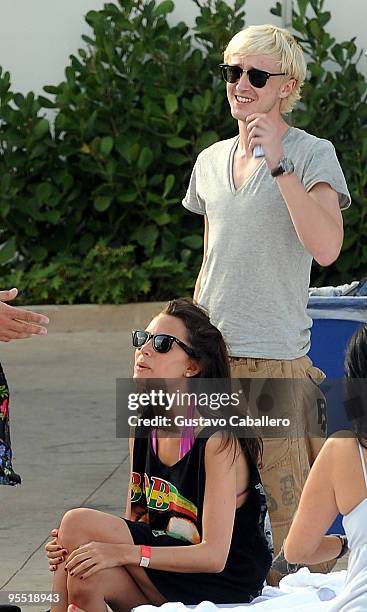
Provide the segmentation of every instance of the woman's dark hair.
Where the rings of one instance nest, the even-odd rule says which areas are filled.
[[[185,325],[187,331],[188,343],[193,349],[201,369],[197,377],[204,378],[227,379],[231,378],[228,352],[222,334],[210,321],[209,317],[203,309],[195,304],[191,299],[180,298],[169,301],[160,313],[179,318]],[[262,440],[258,437],[237,438],[242,449],[252,460],[257,466],[261,460],[262,452]],[[235,445],[236,437],[230,428],[223,447]]]
[[[203,309],[194,304],[192,300],[182,298],[169,301],[161,313],[179,318],[185,325],[187,332],[189,345],[193,348],[196,356],[196,360],[200,363],[201,371],[197,376],[204,378],[230,378],[230,368],[227,349],[221,333],[210,321],[208,316]]]
[[[355,396],[356,386],[353,387],[353,381],[350,379],[366,379],[365,383],[358,384],[358,394],[361,398],[362,411],[361,418],[355,419],[354,424],[355,432],[360,443],[367,449],[367,406],[365,388],[367,384],[367,325],[364,325],[355,331],[349,342],[346,352],[345,363],[345,370],[348,384],[349,380]]]

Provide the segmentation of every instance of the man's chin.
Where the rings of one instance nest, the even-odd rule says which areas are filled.
[[[238,121],[246,121],[246,118],[251,114],[249,110],[244,109],[242,110],[232,109],[231,112],[233,118]]]

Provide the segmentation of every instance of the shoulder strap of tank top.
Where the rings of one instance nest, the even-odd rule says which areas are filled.
[[[359,449],[361,458],[361,460],[363,471],[366,486],[367,488],[367,472],[366,463],[365,459],[364,452],[362,445],[358,442]]]

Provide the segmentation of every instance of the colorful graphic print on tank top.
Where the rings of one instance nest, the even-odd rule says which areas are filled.
[[[197,508],[193,502],[181,495],[176,486],[170,482],[159,477],[153,475],[149,477],[147,473],[144,473],[144,478],[137,472],[132,472],[131,483],[131,504],[132,510],[131,519],[134,521],[139,520],[147,523],[149,510],[168,514],[165,529],[152,529],[154,535],[161,535],[165,534],[176,538],[183,539],[195,544],[200,543],[200,536],[196,526],[198,515]]]

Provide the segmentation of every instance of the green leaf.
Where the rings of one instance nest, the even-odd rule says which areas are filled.
[[[353,268],[353,264],[355,263],[355,254],[352,250],[347,252],[342,252],[336,262],[336,267],[338,271],[342,272],[346,272],[351,269]]]
[[[359,234],[355,233],[349,229],[349,230],[345,235],[343,243],[343,251],[346,251],[356,243],[359,238]]]
[[[138,160],[137,165],[140,170],[144,171],[149,167],[152,162],[154,158],[153,152],[152,152],[150,148],[147,147],[143,147],[139,156]]]
[[[318,78],[322,77],[324,73],[324,69],[323,68],[320,64],[314,63],[309,63],[308,66],[312,76],[316,78]]]
[[[309,22],[309,27],[311,32],[315,38],[319,38],[319,37],[321,33],[321,29],[319,23],[317,19],[311,19]]]
[[[189,161],[189,157],[180,153],[170,153],[170,162],[175,165],[178,166],[182,166],[183,164],[187,164]]]
[[[24,136],[20,131],[16,131],[11,129],[6,131],[5,136],[6,140],[8,144],[13,146],[22,147],[24,146]]]
[[[170,174],[166,177],[165,182],[163,194],[163,198],[164,198],[169,194],[173,187],[175,183],[175,178],[173,174]]]
[[[0,250],[0,264],[3,264],[14,258],[15,253],[16,251],[16,247],[15,238],[13,237],[11,238],[1,245]]]
[[[145,247],[148,252],[152,252],[155,246],[156,241],[159,235],[159,229],[154,225],[150,225],[146,226],[141,226],[135,231],[133,236],[138,243],[142,246]]]
[[[208,131],[201,134],[201,135],[197,141],[196,145],[199,152],[208,147],[219,140],[218,135],[215,131]]]
[[[4,173],[1,177],[0,182],[1,192],[4,197],[4,193],[8,191],[11,186],[12,180],[11,174],[9,173]]]
[[[184,244],[191,249],[196,250],[202,248],[203,243],[203,239],[202,236],[198,235],[190,235],[182,239],[182,243]]]
[[[38,96],[38,101],[40,104],[42,108],[56,108],[57,106],[58,105],[54,102],[43,96]]]
[[[138,159],[140,148],[139,144],[137,143],[135,143],[129,147],[129,151],[130,161],[134,162]]]
[[[2,219],[4,220],[8,215],[10,211],[10,203],[3,200],[0,200],[0,214]]]
[[[115,144],[116,149],[121,156],[129,163],[131,162],[130,147],[130,143],[123,134],[116,139]]]
[[[85,233],[81,238],[79,244],[79,251],[83,254],[87,253],[93,246],[94,244],[94,238],[93,234],[89,233]]]
[[[24,96],[22,94],[18,93],[16,94],[15,94],[13,98],[14,102],[19,109],[22,110],[24,106],[25,100]]]
[[[206,108],[206,102],[204,97],[199,95],[195,95],[192,100],[192,104],[194,112],[199,114],[203,114],[205,112]]]
[[[367,157],[367,136],[364,136],[362,142],[362,156],[365,160]]]
[[[167,143],[168,147],[175,149],[183,148],[183,147],[188,145],[191,142],[189,140],[181,138],[182,137],[174,136],[176,137],[168,138]]]
[[[113,199],[113,196],[98,196],[94,201],[94,206],[97,211],[102,212],[106,211],[110,206],[111,203]]]
[[[166,111],[168,114],[172,114],[176,112],[178,108],[178,102],[177,97],[176,95],[171,93],[172,94],[167,94],[165,97],[165,107]]]
[[[38,185],[36,191],[36,199],[39,204],[46,204],[52,193],[52,187],[49,182],[48,184],[47,182],[43,182]]]
[[[44,137],[49,131],[49,123],[47,119],[43,118],[38,121],[33,130],[33,134],[36,139],[40,139]]]
[[[174,8],[174,2],[171,0],[165,0],[159,4],[154,10],[153,12],[153,16],[156,17],[162,16],[167,14],[173,12]]]
[[[336,44],[331,48],[331,52],[334,57],[338,63],[339,65],[343,66],[344,64],[344,55],[342,46],[340,44]]]
[[[325,0],[309,0],[311,5],[317,16],[319,16],[318,15],[322,9],[325,2]]]
[[[157,186],[163,182],[164,176],[163,174],[154,174],[156,175],[151,176],[148,181],[149,185],[154,187]]]
[[[49,93],[53,95],[58,95],[56,94],[60,93],[60,88],[57,86],[49,85],[47,85],[43,87],[43,90],[47,93]]]
[[[33,259],[37,262],[43,261],[47,256],[48,252],[46,248],[38,245],[33,245],[28,248],[30,254]]]
[[[321,27],[323,27],[329,22],[331,18],[331,13],[328,11],[326,11],[322,13],[319,13],[318,18],[319,23]]]
[[[71,86],[75,86],[76,82],[75,75],[75,71],[73,67],[69,66],[67,66],[65,70],[65,75],[69,85]]]
[[[305,14],[309,1],[310,0],[297,0],[298,5],[301,16],[304,18]]]
[[[150,216],[159,226],[163,226],[168,224],[172,221],[172,217],[166,212],[155,211],[151,211]]]
[[[55,224],[59,222],[61,217],[61,212],[60,210],[54,209],[46,212],[45,217],[50,223]]]
[[[106,136],[101,139],[100,144],[100,153],[105,157],[106,157],[111,153],[114,143],[114,139],[110,136]]]
[[[275,6],[276,7],[272,7],[270,10],[271,13],[276,16],[281,17],[282,13],[282,6],[280,2],[278,1]]]
[[[118,200],[122,202],[134,202],[137,198],[138,194],[136,190],[131,188],[127,189],[118,196]]]

